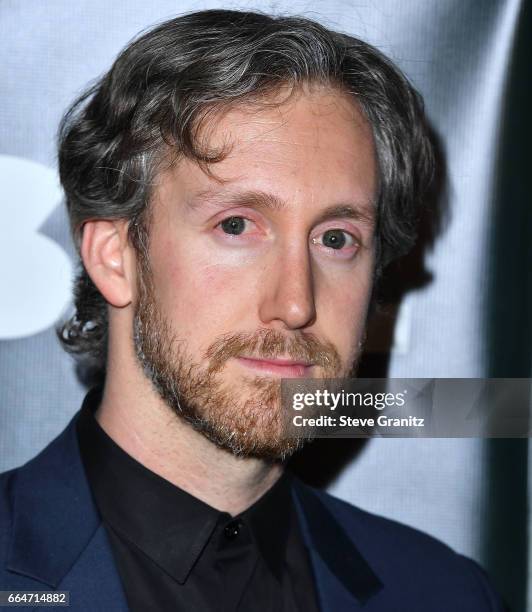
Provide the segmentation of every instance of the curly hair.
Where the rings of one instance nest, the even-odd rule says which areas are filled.
[[[420,96],[397,67],[374,47],[358,39],[328,29],[310,19],[225,10],[210,10],[186,14],[165,22],[138,37],[120,53],[110,70],[73,103],[61,122],[59,134],[59,169],[75,245],[79,248],[83,223],[90,219],[127,219],[129,237],[136,250],[145,257],[148,243],[150,188],[163,160],[173,151],[175,161],[184,155],[206,168],[224,158],[224,151],[210,151],[200,137],[201,128],[209,117],[232,105],[252,101],[259,104],[284,85],[299,86],[305,83],[317,83],[341,90],[354,97],[371,126],[376,148],[379,173],[376,238],[377,257],[376,274],[392,259],[407,252],[415,242],[417,220],[433,173],[434,159]],[[57,330],[65,350],[88,359],[98,370],[105,371],[108,333],[107,304],[80,262],[74,288],[75,315]]]

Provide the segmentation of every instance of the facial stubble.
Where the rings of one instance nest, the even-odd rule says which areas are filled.
[[[187,351],[186,342],[180,339],[178,333],[159,308],[149,268],[146,263],[139,267],[138,298],[134,314],[133,337],[135,352],[144,373],[160,396],[178,418],[182,418],[216,445],[240,457],[254,457],[269,461],[284,461],[312,437],[308,431],[304,437],[295,437],[287,421],[288,414],[282,406],[280,379],[262,376],[242,376],[240,384],[229,385],[223,378],[223,371],[229,359],[245,355],[260,358],[271,358],[282,355],[316,364],[323,378],[333,378],[341,375],[341,362],[337,351],[332,344],[319,341],[312,335],[299,332],[288,337],[277,330],[261,329],[253,333],[229,333],[218,337],[205,352],[203,364],[196,362]]]

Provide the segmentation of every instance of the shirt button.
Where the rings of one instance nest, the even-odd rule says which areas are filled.
[[[224,531],[225,537],[230,540],[234,539],[239,535],[241,526],[241,522],[237,520],[229,523],[225,526]]]

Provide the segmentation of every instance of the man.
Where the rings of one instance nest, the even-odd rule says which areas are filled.
[[[364,512],[307,487],[284,470],[285,461],[302,445],[285,428],[279,396],[280,378],[332,378],[353,374],[360,353],[373,286],[384,264],[412,246],[415,219],[432,171],[432,157],[419,97],[398,70],[371,46],[307,20],[228,11],[205,11],[170,20],[142,36],[123,51],[109,72],[74,105],[62,123],[59,156],[61,180],[82,265],[75,287],[76,316],[62,330],[62,343],[103,375],[103,386],[94,388],[67,429],[31,463],[3,475],[0,502],[0,589],[69,591],[74,610],[464,610],[496,610],[501,608],[480,568],[427,536]]]

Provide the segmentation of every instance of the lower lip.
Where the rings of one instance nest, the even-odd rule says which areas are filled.
[[[308,377],[312,366],[300,364],[283,364],[280,362],[265,361],[239,357],[237,361],[246,367],[261,373],[263,374],[277,376],[284,378]]]

